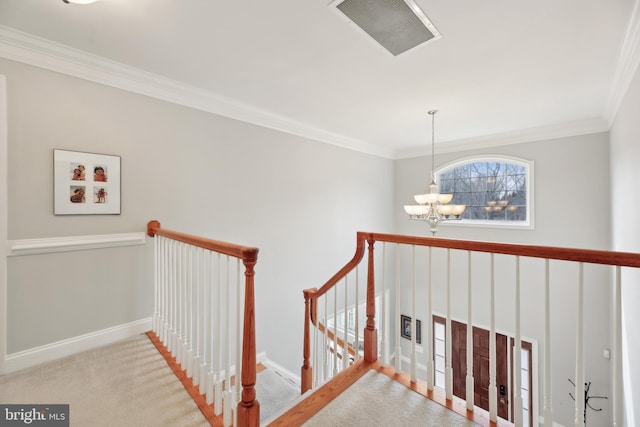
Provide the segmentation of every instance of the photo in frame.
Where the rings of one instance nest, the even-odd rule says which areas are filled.
[[[400,323],[401,331],[401,337],[411,340],[412,334],[411,336],[412,330],[412,318],[408,316],[401,315],[401,325]],[[421,345],[421,321],[416,319],[416,343]]]
[[[112,214],[121,214],[121,160],[120,156],[100,154],[54,149],[54,215]]]

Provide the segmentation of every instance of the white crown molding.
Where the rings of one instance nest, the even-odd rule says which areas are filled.
[[[138,245],[145,245],[146,237],[144,232],[138,232],[136,233],[124,233],[118,234],[96,235],[61,237],[33,239],[11,240],[7,241],[7,256],[29,255],[46,253],[61,252],[116,247]]]
[[[490,148],[509,145],[519,144],[536,141],[590,134],[609,131],[609,124],[605,119],[599,118],[589,120],[563,123],[545,127],[526,129],[518,131],[466,139],[437,144],[435,145],[436,153],[458,152]],[[430,156],[431,152],[429,147],[420,147],[406,150],[399,150],[396,154],[396,159],[403,159],[424,156]]]
[[[72,76],[191,108],[227,117],[349,149],[387,158],[393,157],[393,150],[385,149],[366,142],[350,138],[320,129],[311,126],[201,89],[98,56],[0,25],[0,57]]]
[[[627,91],[640,64],[640,1],[635,0],[633,8],[623,42],[619,54],[615,74],[613,79],[609,97],[605,110],[605,116],[611,126],[623,101]]]
[[[427,155],[427,148],[402,149],[398,150],[382,147],[317,128],[195,87],[38,37],[0,25],[0,57],[72,76],[172,103],[223,116],[360,152],[390,159],[399,159]],[[515,144],[539,140],[601,132],[609,129],[640,62],[640,8],[636,0],[619,57],[617,69],[603,119],[567,123],[553,126],[448,142],[442,152],[453,152]]]

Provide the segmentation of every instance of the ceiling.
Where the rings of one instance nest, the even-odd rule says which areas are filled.
[[[436,139],[438,151],[482,145],[494,145],[607,130],[624,89],[630,42],[636,31],[636,0],[540,0],[535,2],[507,0],[415,0],[443,37],[394,56],[370,39],[329,6],[330,0],[221,1],[203,0],[105,0],[89,5],[66,4],[61,0],[0,0],[0,56],[54,69],[81,75],[87,63],[103,73],[122,73],[169,86],[185,104],[388,158],[403,158],[430,152],[431,124],[427,111],[437,108]]]

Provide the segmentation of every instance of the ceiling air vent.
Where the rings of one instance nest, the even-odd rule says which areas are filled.
[[[426,42],[440,38],[440,34],[417,4],[411,0],[336,0],[329,5],[334,8],[360,29],[395,56]]]

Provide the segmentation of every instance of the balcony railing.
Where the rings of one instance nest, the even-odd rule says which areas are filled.
[[[542,416],[546,427],[554,422],[554,403],[556,395],[562,401],[575,397],[571,419],[577,427],[585,424],[585,395],[583,385],[590,381],[585,366],[595,366],[603,348],[610,349],[612,364],[611,384],[601,385],[601,389],[610,392],[606,424],[622,426],[621,286],[629,269],[640,269],[640,254],[604,251],[480,242],[361,232],[357,234],[355,256],[322,287],[304,290],[305,318],[303,361],[301,372],[302,392],[318,387],[349,366],[351,360],[362,357],[367,362],[380,361],[384,366],[392,363],[398,373],[406,366],[412,382],[424,382],[429,391],[435,388],[435,355],[432,319],[437,314],[445,319],[444,390],[447,400],[453,399],[454,357],[452,353],[452,319],[471,325],[481,325],[489,331],[488,356],[488,383],[483,385],[491,424],[498,422],[498,405],[507,404],[506,415],[499,415],[517,426],[536,424]],[[505,384],[497,384],[496,335],[512,337],[514,350],[509,357],[509,372],[521,373],[523,338],[534,342],[537,364],[534,368],[532,406],[523,393],[520,374]],[[467,411],[479,411],[474,400],[474,386],[486,379],[474,377],[474,328],[466,327],[466,355],[456,357],[464,359],[465,372],[454,372],[463,378]],[[594,326],[605,332],[592,338],[588,331]],[[401,313],[408,321],[403,332],[400,324]],[[420,338],[416,333],[420,316],[423,320]],[[555,414],[565,420],[568,413]],[[570,390],[568,379],[576,386]]]
[[[153,321],[153,331],[206,400],[206,405],[212,409],[217,419],[216,424],[257,427],[259,423],[259,405],[255,393],[256,371],[254,281],[254,267],[257,261],[258,249],[198,237],[161,228],[158,221],[150,221],[147,228],[148,235],[155,238],[155,299]],[[241,381],[232,381],[234,376],[241,376]]]

